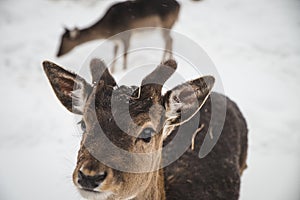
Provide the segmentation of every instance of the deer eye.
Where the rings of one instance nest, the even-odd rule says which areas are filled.
[[[86,125],[84,121],[82,120],[79,122],[78,123],[80,126],[83,132],[87,131],[86,130]]]
[[[139,136],[139,139],[143,140],[145,143],[149,143],[150,142],[153,135],[155,135],[155,131],[151,128],[145,128],[141,133]]]

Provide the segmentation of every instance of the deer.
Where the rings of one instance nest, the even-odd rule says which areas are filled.
[[[104,200],[160,200],[183,199],[194,200],[198,199],[211,200],[235,200],[239,199],[240,180],[242,173],[246,168],[248,128],[245,119],[236,104],[227,97],[222,94],[212,91],[215,81],[213,76],[207,75],[182,83],[162,94],[162,87],[177,69],[177,62],[171,59],[163,62],[156,67],[151,73],[144,77],[140,86],[119,86],[102,60],[95,58],[90,61],[90,69],[92,77],[92,83],[88,83],[84,78],[50,61],[44,61],[42,65],[46,75],[58,99],[69,111],[82,117],[80,123],[82,131],[82,139],[73,176],[73,181],[80,194],[87,199]],[[197,152],[201,148],[205,135],[209,132],[214,136],[214,131],[210,132],[208,124],[212,117],[212,101],[217,105],[213,108],[219,113],[221,106],[225,105],[226,115],[222,131],[217,143],[206,157],[200,159]],[[181,126],[186,126],[185,131],[179,136],[179,141],[185,140],[190,141],[194,140],[194,149],[189,147],[184,152],[176,161],[165,167],[161,167],[164,159],[162,151],[165,146],[171,144],[178,133]],[[123,157],[123,150],[132,154],[152,154],[143,158]],[[108,141],[118,148],[111,148]],[[200,113],[199,118],[195,117],[194,113]],[[192,128],[190,122],[197,125]],[[174,149],[179,148],[173,142]],[[221,122],[214,121],[214,125]],[[195,135],[194,130],[199,132]]]
[[[133,0],[129,1],[121,2],[115,4],[110,7],[101,19],[92,25],[86,28],[80,29],[76,27],[72,30],[65,28],[65,32],[61,36],[59,48],[57,55],[59,57],[68,53],[77,46],[90,41],[101,39],[113,39],[115,44],[113,49],[114,55],[111,70],[113,72],[115,68],[117,54],[119,47],[119,43],[122,43],[124,48],[123,61],[123,69],[127,70],[127,56],[131,37],[134,32],[142,28],[151,27],[160,27],[165,44],[165,50],[163,55],[163,59],[167,59],[167,56],[172,56],[173,41],[170,31],[178,18],[180,9],[180,4],[175,0]]]

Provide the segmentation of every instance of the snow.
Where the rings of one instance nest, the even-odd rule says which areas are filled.
[[[229,0],[225,1],[207,0],[196,2],[183,0],[180,18],[174,29],[199,44],[207,53],[213,61],[221,77],[226,94],[237,103],[246,117],[249,127],[249,149],[248,168],[242,176],[241,200],[264,199],[280,200],[285,199],[300,200],[300,159],[299,155],[300,129],[300,91],[298,86],[300,78],[300,19],[299,15],[300,2],[296,0],[250,0]],[[112,2],[111,1],[81,0],[72,1],[62,0],[29,1],[3,0],[0,3],[0,35],[2,39],[0,43],[0,59],[1,122],[2,130],[0,134],[0,199],[6,200],[63,199],[81,199],[72,183],[71,179],[80,139],[80,134],[74,124],[74,117],[57,100],[41,68],[42,61],[46,59],[60,64],[74,71],[78,71],[80,67],[92,50],[99,45],[99,42],[92,42],[81,46],[58,60],[55,55],[63,25],[84,27],[98,19]],[[122,77],[122,72],[119,68],[117,72],[118,77]],[[135,57],[128,58],[131,62]],[[107,52],[113,52],[111,47]]]

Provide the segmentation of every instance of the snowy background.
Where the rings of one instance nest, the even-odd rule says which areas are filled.
[[[300,0],[228,0],[224,1],[210,0],[195,2],[184,0],[182,4],[181,15],[174,29],[190,38],[204,48],[215,64],[222,79],[226,94],[238,103],[248,122],[249,128],[249,149],[248,168],[242,177],[241,200],[300,200],[300,114],[300,36]],[[81,199],[71,182],[71,174],[73,170],[80,139],[80,135],[74,125],[74,118],[57,100],[42,70],[41,62],[46,59],[54,61],[71,69],[77,71],[91,51],[100,44],[98,40],[81,46],[59,60],[54,56],[57,50],[60,36],[63,31],[62,25],[85,27],[98,19],[113,1],[79,0],[74,1],[62,0],[0,0],[0,57],[1,122],[0,143],[0,200],[26,200]]]

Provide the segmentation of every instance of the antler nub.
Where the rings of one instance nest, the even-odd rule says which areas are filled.
[[[116,84],[116,83],[114,79],[111,75],[106,65],[101,59],[95,58],[91,60],[90,65],[90,70],[92,75],[92,79],[93,85],[95,85],[99,83],[101,79],[106,85],[115,86]]]
[[[168,60],[159,65],[156,69],[143,79],[142,84],[142,86],[148,84],[158,84],[162,86],[170,77],[175,71],[177,67],[177,64],[175,60],[170,60],[172,59]]]
[[[156,69],[143,79],[141,86],[141,95],[148,95],[146,94],[152,91],[159,95],[161,95],[161,91],[164,84],[171,76],[175,71],[177,68],[177,63],[175,60],[169,59],[171,60],[168,60],[159,65]]]

